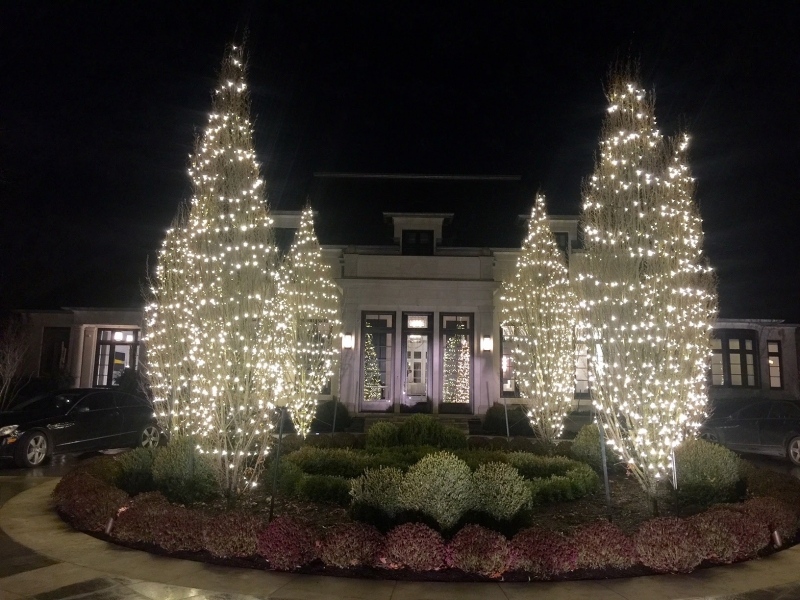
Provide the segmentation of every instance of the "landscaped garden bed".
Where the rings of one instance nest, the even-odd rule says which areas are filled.
[[[751,559],[795,543],[800,505],[800,483],[791,477],[753,467],[721,447],[701,441],[687,442],[678,454],[679,492],[677,496],[665,484],[660,504],[662,517],[651,517],[647,498],[619,465],[612,465],[610,479],[612,500],[611,523],[596,468],[599,452],[591,427],[584,430],[572,445],[548,450],[528,445],[528,452],[469,447],[466,436],[440,426],[428,417],[415,417],[401,428],[387,423],[369,430],[363,449],[319,446],[344,445],[348,437],[286,445],[277,474],[276,519],[267,521],[275,464],[266,470],[257,491],[232,500],[220,497],[215,468],[185,441],[176,440],[169,447],[95,459],[65,475],[54,491],[56,510],[75,528],[130,547],[173,556],[228,565],[358,577],[433,580],[544,580],[606,578],[664,572],[688,572],[699,567]]]

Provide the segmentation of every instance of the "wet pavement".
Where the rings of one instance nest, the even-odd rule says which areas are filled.
[[[30,470],[17,469],[8,463],[0,463],[0,587],[0,600],[199,600],[310,599],[385,599],[389,600],[477,598],[514,600],[535,599],[649,600],[668,599],[719,600],[800,600],[800,547],[764,559],[680,576],[643,577],[612,581],[515,584],[449,584],[362,580],[285,574],[242,569],[231,569],[160,557],[124,549],[71,530],[54,515],[48,504],[49,494],[58,478],[91,455],[57,457],[45,466]],[[746,456],[760,466],[800,477],[800,469],[780,460],[763,457]]]

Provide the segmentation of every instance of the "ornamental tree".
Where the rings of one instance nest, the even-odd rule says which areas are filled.
[[[544,196],[538,195],[528,225],[528,233],[521,250],[513,277],[503,283],[501,298],[502,323],[510,338],[520,394],[528,402],[531,425],[537,437],[546,443],[553,444],[563,431],[563,422],[572,404],[575,383],[574,342],[574,331],[576,320],[576,299],[570,287],[569,275],[563,254],[558,247],[548,224]]]
[[[277,369],[276,398],[281,398],[289,408],[292,419],[298,433],[304,437],[308,432],[316,409],[317,398],[333,374],[333,365],[336,355],[334,344],[339,339],[341,327],[340,312],[340,292],[331,275],[329,266],[323,263],[320,247],[314,231],[312,210],[307,208],[302,212],[300,226],[290,250],[280,267],[273,317],[265,319],[265,323],[274,333],[274,353]],[[267,330],[263,338],[268,339],[271,332]]]
[[[232,45],[225,54],[207,128],[198,139],[188,168],[192,183],[192,198],[179,212],[161,247],[152,288],[152,299],[147,308],[147,333],[145,338],[153,391],[163,419],[174,436],[191,436],[199,450],[217,459],[226,492],[231,496],[256,483],[269,437],[273,382],[269,379],[271,356],[257,341],[274,288],[276,252],[271,224],[264,198],[264,185],[255,156],[243,49]]]
[[[625,73],[613,74],[607,93],[609,102],[594,173],[585,186],[581,221],[585,239],[585,253],[579,287],[583,339],[589,349],[590,383],[596,409],[609,441],[627,461],[629,470],[651,499],[654,513],[656,485],[670,470],[673,449],[700,424],[706,401],[706,371],[710,354],[710,334],[716,311],[715,279],[702,254],[702,232],[700,215],[693,197],[693,182],[686,164],[687,136],[666,141],[656,128],[653,99]]]

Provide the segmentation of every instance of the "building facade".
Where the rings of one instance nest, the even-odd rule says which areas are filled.
[[[501,282],[514,272],[519,249],[443,246],[443,232],[454,216],[450,213],[383,213],[394,234],[390,244],[379,246],[323,246],[323,254],[342,295],[343,344],[337,371],[321,398],[339,398],[353,413],[367,415],[414,413],[481,415],[496,402],[524,403],[516,389],[512,353],[503,338],[498,299]],[[19,311],[31,335],[25,371],[38,377],[62,376],[75,387],[110,386],[125,368],[139,369],[145,358],[141,348],[142,310],[67,308],[54,311]],[[800,400],[798,373],[799,326],[777,321],[719,319],[715,327],[709,378],[711,400],[783,399]],[[551,228],[573,272],[580,263],[577,217],[555,216],[550,219]],[[575,409],[581,411],[591,406],[585,356],[577,348]],[[299,213],[276,213],[275,224],[289,234],[299,224]]]

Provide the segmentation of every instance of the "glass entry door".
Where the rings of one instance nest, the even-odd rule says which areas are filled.
[[[403,339],[404,373],[401,412],[431,412],[430,391],[432,324],[432,314],[403,314]]]

